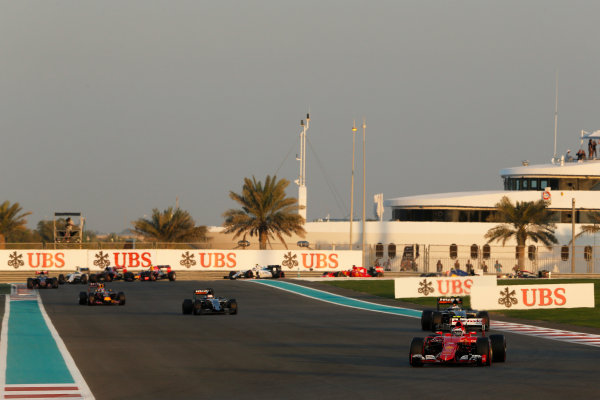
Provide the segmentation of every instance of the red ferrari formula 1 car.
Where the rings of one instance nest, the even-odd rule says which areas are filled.
[[[379,266],[373,266],[368,268],[352,266],[354,267],[350,270],[331,272],[327,272],[323,273],[323,277],[383,277],[384,271],[383,267]]]
[[[449,333],[438,332],[425,338],[413,338],[410,346],[409,363],[414,367],[419,367],[427,364],[440,365],[446,365],[450,364],[461,365],[491,366],[492,362],[504,362],[506,358],[506,340],[504,335],[477,336],[476,332],[467,332],[459,321]]]

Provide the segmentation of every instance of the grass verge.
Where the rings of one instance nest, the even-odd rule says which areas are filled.
[[[10,294],[10,284],[4,284],[0,283],[0,295],[9,294]]]
[[[497,285],[521,285],[544,284],[575,283],[594,283],[595,308],[587,308],[552,309],[540,310],[525,310],[491,311],[490,315],[499,315],[514,318],[525,319],[531,321],[543,321],[600,328],[600,280],[594,279],[555,279],[551,280],[543,279],[527,279],[525,280],[499,280]],[[353,280],[351,281],[328,281],[322,282],[329,285],[375,295],[380,297],[394,299],[394,280]],[[404,298],[396,300],[436,308],[436,297],[424,298]],[[466,306],[471,305],[467,295],[463,300]]]

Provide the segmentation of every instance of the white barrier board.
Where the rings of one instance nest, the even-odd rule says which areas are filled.
[[[463,296],[470,295],[474,286],[496,287],[497,277],[493,275],[486,275],[482,276],[452,277],[417,277],[395,278],[395,298],[433,297],[448,296]]]
[[[125,267],[129,269],[144,269],[154,265],[169,265],[175,270],[190,270],[194,271],[207,270],[224,271],[249,269],[257,265],[281,265],[284,271],[331,271],[348,270],[354,265],[360,265],[362,261],[362,252],[345,250],[340,251],[300,250],[192,250],[188,249],[172,250],[139,250],[135,249],[117,250],[72,250],[0,250],[0,270],[6,271],[37,270],[74,270],[78,267],[88,267],[92,270],[99,270],[108,266],[115,267]]]
[[[594,307],[594,283],[579,283],[577,284],[557,284],[535,285],[503,285],[495,287],[485,287],[481,286],[473,287],[471,291],[471,305],[474,309],[495,310],[513,310],[564,308],[589,307]]]

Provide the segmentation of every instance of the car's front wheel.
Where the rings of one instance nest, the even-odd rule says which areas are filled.
[[[424,356],[424,338],[416,337],[412,339],[410,346],[409,359],[409,364],[414,367],[421,367],[423,364],[422,359],[417,357],[413,358],[414,355],[419,355]]]

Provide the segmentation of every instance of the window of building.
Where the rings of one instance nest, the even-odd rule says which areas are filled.
[[[377,243],[375,247],[376,258],[383,258],[384,248],[383,244],[381,243]]]
[[[392,243],[391,242],[388,246],[388,256],[391,260],[392,259],[396,257],[396,245]]]
[[[475,244],[473,244],[470,249],[470,253],[471,259],[478,259],[479,257],[479,249],[477,245]]]
[[[564,261],[568,261],[569,257],[569,247],[565,245],[561,247],[561,260]]]
[[[482,253],[483,259],[490,259],[490,255],[491,251],[489,244],[485,244],[482,249]]]
[[[456,259],[457,257],[457,252],[458,248],[456,244],[451,244],[450,247],[450,254],[449,254],[451,259]]]
[[[593,252],[592,246],[588,246],[590,245],[584,247],[584,257],[586,261],[590,261],[592,260]]]
[[[528,248],[528,257],[531,262],[537,258],[537,250],[536,246],[532,245],[531,244]]]

